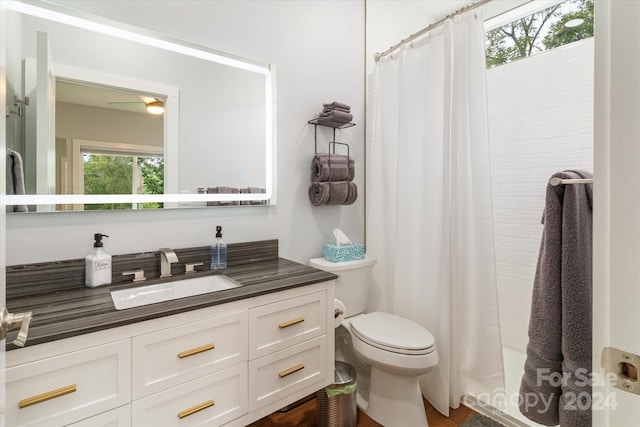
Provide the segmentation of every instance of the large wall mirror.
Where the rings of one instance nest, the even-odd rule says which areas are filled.
[[[16,212],[37,211],[148,209],[229,205],[262,205],[275,203],[274,67],[116,23],[94,18],[73,10],[39,2],[1,1],[6,22],[2,29],[6,41],[7,167],[7,204]]]

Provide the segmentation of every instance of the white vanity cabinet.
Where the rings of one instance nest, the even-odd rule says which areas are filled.
[[[235,366],[206,376],[132,402],[132,425],[139,427],[164,427],[202,425],[219,426],[248,413],[247,396],[248,389],[247,382],[247,370],[246,362]]]
[[[334,347],[333,306],[333,280],[267,294],[219,305],[10,351],[7,355],[7,425],[82,426],[144,427],[205,425],[245,426],[324,387],[333,381]],[[28,398],[44,400],[21,409],[19,403]],[[56,392],[62,395],[50,399]]]
[[[131,361],[130,340],[127,339],[55,356],[8,368],[6,372],[6,401],[7,407],[6,416],[7,426],[38,425],[49,426],[70,424],[88,417],[129,403],[131,398],[130,378],[131,374]]]
[[[250,379],[250,410],[256,410],[268,404],[279,400],[282,396],[304,388],[307,384],[316,382],[320,379],[327,377],[326,333],[327,329],[327,300],[325,292],[318,292],[257,307],[249,310],[250,336],[249,347],[250,361],[249,365]]]
[[[248,334],[247,309],[241,311],[134,337],[132,341],[132,363],[133,367],[132,384],[132,396],[135,400],[180,384],[247,361],[247,348]]]
[[[133,373],[132,378],[133,399],[132,408],[132,425],[142,427],[201,425],[219,425],[243,415],[248,412],[247,395],[247,346],[249,334],[246,308],[236,312],[151,333],[133,337],[132,342]]]
[[[91,417],[70,425],[70,427],[132,427],[131,418],[131,410],[130,405],[125,405],[114,409]]]

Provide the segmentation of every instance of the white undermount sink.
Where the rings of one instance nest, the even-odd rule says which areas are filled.
[[[117,310],[121,310],[136,307],[182,298],[235,288],[242,285],[223,275],[210,275],[196,278],[173,281],[151,285],[135,287],[111,292],[112,299]]]

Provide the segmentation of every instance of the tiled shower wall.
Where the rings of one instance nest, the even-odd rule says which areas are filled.
[[[568,169],[581,169],[593,171],[594,42],[592,38],[487,70],[490,139],[497,275],[501,332],[504,347],[524,353],[526,347],[532,290],[542,230],[541,218],[545,204],[546,184],[553,173]]]

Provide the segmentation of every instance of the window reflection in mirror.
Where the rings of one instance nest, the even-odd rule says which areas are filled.
[[[164,96],[138,93],[81,82],[58,79],[56,83],[56,194],[164,194],[164,111],[154,113],[153,108],[164,107]],[[112,203],[58,206],[58,210],[106,210],[162,208],[164,204],[157,202],[144,203]]]

